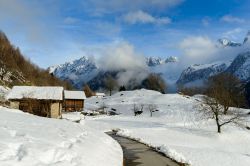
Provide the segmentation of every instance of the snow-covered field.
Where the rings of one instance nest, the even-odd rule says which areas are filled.
[[[177,94],[168,94],[164,95],[154,91],[144,90],[137,90],[133,91],[119,92],[110,97],[106,97],[101,99],[95,98],[91,98],[86,100],[85,106],[87,110],[94,110],[104,104],[108,106],[108,111],[112,108],[121,114],[117,116],[107,116],[87,117],[83,120],[81,120],[81,124],[102,131],[107,131],[113,129],[119,129],[118,134],[124,136],[132,138],[156,148],[177,161],[188,163],[193,166],[250,166],[250,131],[248,130],[231,125],[228,125],[222,128],[222,133],[218,134],[216,131],[216,126],[214,120],[204,120],[197,112],[197,107],[200,103],[200,96],[190,97],[184,96]],[[144,106],[144,113],[135,117],[132,110],[134,104],[140,107],[142,103]],[[159,111],[153,113],[153,117],[150,117],[150,114],[147,108],[148,104],[156,104]],[[250,112],[250,110],[241,110],[245,112]]]
[[[0,106],[0,165],[4,166],[77,166],[122,166],[123,154],[120,145],[108,136],[102,132],[97,131],[92,128],[66,120],[42,118],[19,111],[5,108]]]
[[[68,165],[101,166],[117,166],[122,165],[123,156],[121,148],[119,144],[104,133],[113,129],[119,130],[117,134],[137,140],[155,148],[177,161],[189,164],[193,166],[250,166],[250,130],[231,125],[228,125],[222,128],[222,134],[217,134],[214,120],[206,120],[201,118],[196,106],[201,104],[201,96],[190,97],[177,94],[162,94],[158,92],[143,89],[133,91],[119,92],[110,97],[98,98],[94,97],[86,100],[85,105],[86,111],[97,110],[105,105],[108,107],[105,111],[115,110],[120,115],[112,116],[101,115],[95,116],[84,116],[79,113],[68,113],[63,115],[63,119],[51,119],[39,117],[21,112],[21,111],[0,107],[0,165],[40,166],[57,165],[64,166]],[[158,111],[153,113],[153,117],[150,117],[150,113],[148,109],[149,104],[156,104]],[[143,113],[135,117],[133,110],[134,104],[140,108],[143,106]],[[75,123],[70,121],[80,121],[80,123]],[[248,124],[250,121],[250,117],[248,117]],[[250,112],[242,109],[243,112]]]

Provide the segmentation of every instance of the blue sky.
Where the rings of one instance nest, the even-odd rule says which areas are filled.
[[[183,46],[183,42],[191,42],[188,46],[192,45],[192,40],[197,38],[216,42],[217,38],[225,37],[241,43],[245,35],[250,28],[250,0],[132,0],[58,0],[0,0],[0,29],[6,33],[15,46],[19,47],[24,55],[41,67],[46,68],[51,65],[63,63],[66,61],[73,60],[85,55],[90,56],[102,56],[102,52],[106,50],[110,46],[120,43],[128,43],[133,47],[135,51],[146,56],[158,56],[162,57],[173,56],[184,56]]]

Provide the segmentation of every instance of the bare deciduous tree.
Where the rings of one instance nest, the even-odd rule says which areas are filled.
[[[157,105],[153,104],[149,104],[148,107],[149,112],[150,110],[150,117],[154,116],[153,115],[153,112],[159,111],[157,109]]]
[[[162,93],[166,93],[165,92],[167,88],[167,86],[165,82],[160,76],[159,74],[150,74],[143,82],[144,87],[147,89],[158,91]]]
[[[134,114],[134,116],[135,116],[139,115],[143,113],[144,104],[142,104],[139,106],[135,104],[133,104],[133,106],[132,110]]]
[[[235,109],[231,111],[226,115],[224,113],[224,109],[223,107],[217,99],[206,96],[204,96],[203,101],[203,103],[199,106],[199,110],[200,110],[202,114],[202,118],[207,119],[214,119],[216,123],[217,127],[217,132],[220,133],[221,133],[221,128],[225,125],[232,123],[236,124],[240,124],[244,119],[244,114],[243,114],[238,110],[240,109]]]
[[[223,107],[224,111],[222,112],[225,114],[227,114],[229,107],[235,106],[233,107],[238,107],[242,106],[245,102],[245,100],[243,88],[241,83],[239,79],[232,75],[227,73],[223,73],[210,78],[208,81],[208,84],[207,95],[211,97],[216,99]]]
[[[83,91],[85,92],[86,97],[89,97],[94,96],[94,93],[87,84],[83,87]]]
[[[100,105],[99,109],[103,111],[103,113],[107,114],[107,110],[104,110],[108,108],[108,107],[104,102]]]
[[[116,80],[111,76],[109,75],[104,81],[106,88],[109,90],[110,94],[111,97],[112,93],[112,92],[117,86],[118,85]]]

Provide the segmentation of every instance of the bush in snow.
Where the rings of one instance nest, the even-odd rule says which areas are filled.
[[[98,112],[102,113],[101,112],[101,111],[105,114],[107,114],[107,110],[104,110],[108,108],[108,106],[103,102],[99,108],[99,110],[102,110]]]
[[[120,86],[119,91],[126,91],[126,89],[124,85],[122,86]]]
[[[157,105],[153,104],[149,104],[148,107],[147,107],[150,113],[151,118],[153,116],[153,112],[157,112],[158,110],[157,109]]]
[[[134,112],[134,116],[136,116],[142,114],[143,112],[144,105],[142,104],[139,106],[135,104],[134,103],[132,110]]]

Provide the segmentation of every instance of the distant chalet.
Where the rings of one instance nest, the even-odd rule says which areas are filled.
[[[82,111],[84,107],[84,100],[86,99],[86,95],[85,95],[84,91],[71,91],[65,90],[64,93],[64,103],[63,107],[65,112],[71,112],[78,111]]]
[[[64,91],[63,87],[49,86],[14,86],[11,90],[7,97],[10,102],[10,107],[14,109],[19,109],[25,112],[44,117],[55,118],[61,118],[62,113],[63,109],[66,111],[82,111],[84,107],[84,101],[86,98],[84,91]]]
[[[95,93],[95,95],[97,98],[101,98],[105,97],[105,93],[97,93],[99,92]]]

